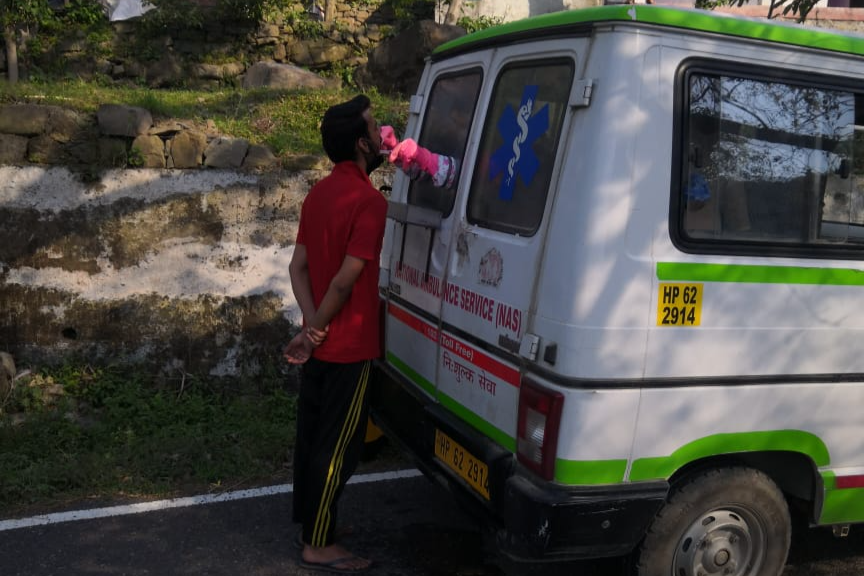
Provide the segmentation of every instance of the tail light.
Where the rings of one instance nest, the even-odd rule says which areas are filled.
[[[546,480],[553,480],[554,470],[561,416],[565,397],[560,393],[545,388],[523,377],[520,389],[517,430],[517,457],[519,462]]]

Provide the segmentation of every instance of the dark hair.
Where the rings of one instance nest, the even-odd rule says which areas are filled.
[[[371,103],[368,97],[364,95],[359,95],[349,101],[330,107],[325,113],[321,125],[322,144],[330,160],[336,163],[348,160],[354,160],[356,156],[355,146],[358,139],[370,137],[367,122],[363,116],[364,112],[370,108]]]

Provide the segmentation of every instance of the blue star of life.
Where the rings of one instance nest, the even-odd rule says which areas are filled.
[[[535,114],[534,110],[538,89],[537,85],[525,86],[518,111],[507,105],[497,123],[497,128],[504,141],[503,145],[495,151],[490,160],[490,181],[503,174],[499,190],[499,199],[507,201],[511,201],[518,176],[529,187],[539,168],[540,163],[533,149],[533,143],[549,129],[549,113],[548,104]]]

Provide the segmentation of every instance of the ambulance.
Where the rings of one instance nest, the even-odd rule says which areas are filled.
[[[422,470],[448,487],[474,518],[488,527],[501,551],[516,559],[540,561],[626,555],[639,576],[776,576],[784,569],[794,522],[831,527],[841,536],[864,516],[864,37],[809,27],[667,7],[624,5],[560,12],[502,25],[449,42],[432,53],[411,104],[406,134],[430,150],[462,159],[457,185],[447,190],[399,174],[393,184],[380,283],[387,332],[372,401],[374,419],[413,455]]]

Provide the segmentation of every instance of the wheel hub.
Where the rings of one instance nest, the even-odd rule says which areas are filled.
[[[716,510],[705,514],[692,523],[679,542],[674,559],[673,576],[754,576],[759,573],[753,569],[761,564],[764,534],[755,519],[748,523],[744,515],[731,510]]]

